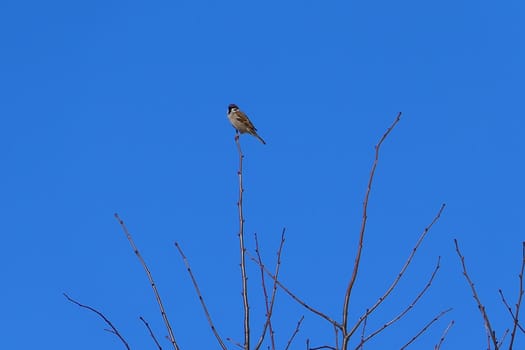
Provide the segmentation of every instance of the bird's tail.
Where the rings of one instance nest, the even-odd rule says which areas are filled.
[[[260,140],[265,146],[266,144],[266,143],[259,135],[255,133],[254,136]]]

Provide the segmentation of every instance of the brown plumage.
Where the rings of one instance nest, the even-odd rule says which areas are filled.
[[[263,144],[267,143],[257,134],[257,130],[249,119],[247,115],[239,109],[237,105],[231,103],[228,107],[228,118],[231,123],[236,130],[242,134],[244,133],[248,133],[254,136],[260,140]]]

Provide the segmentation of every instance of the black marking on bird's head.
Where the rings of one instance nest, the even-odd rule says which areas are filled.
[[[228,113],[229,113],[233,110],[237,110],[239,109],[237,105],[235,104],[229,104],[228,109]]]

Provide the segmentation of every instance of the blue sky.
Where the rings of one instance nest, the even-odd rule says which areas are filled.
[[[242,312],[237,233],[237,157],[233,130],[225,117],[228,103],[236,103],[249,115],[268,145],[243,135],[246,231],[249,249],[253,249],[253,233],[258,232],[266,261],[273,262],[283,226],[288,228],[281,273],[282,281],[313,305],[339,319],[344,292],[354,258],[364,196],[375,143],[401,110],[404,117],[385,143],[369,205],[369,222],[362,263],[350,315],[355,319],[380,296],[395,277],[419,235],[444,202],[448,207],[422,246],[399,288],[368,323],[372,330],[402,310],[425,284],[439,255],[442,266],[429,292],[407,318],[368,344],[369,349],[398,349],[442,309],[455,308],[438,322],[411,348],[432,348],[451,319],[455,321],[443,349],[482,348],[486,345],[483,324],[454,252],[453,238],[458,238],[477,288],[499,335],[512,323],[496,292],[501,287],[513,304],[516,300],[524,227],[524,156],[525,6],[522,1],[367,1],[210,2],[202,1],[47,1],[2,1],[0,5],[0,158],[0,212],[3,247],[0,255],[2,327],[1,349],[47,348],[62,349],[123,348],[96,316],[65,301],[62,292],[101,310],[113,321],[135,349],[155,348],[137,317],[144,315],[161,338],[165,333],[147,279],[113,216],[116,211],[126,221],[159,286],[182,349],[214,348],[215,343],[173,242],[178,241],[186,252],[222,336],[242,340]],[[304,349],[307,336],[317,346],[333,341],[332,328],[279,293],[274,319],[281,349],[303,313],[306,318],[293,348]],[[259,275],[254,265],[249,268],[255,330],[263,320]],[[524,346],[523,335],[515,345]]]

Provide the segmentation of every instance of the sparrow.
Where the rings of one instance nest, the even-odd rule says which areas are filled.
[[[228,107],[228,118],[231,123],[236,130],[236,132],[244,133],[248,133],[254,136],[260,140],[263,144],[267,143],[257,134],[257,130],[244,112],[241,111],[238,106],[234,104],[230,104]]]

